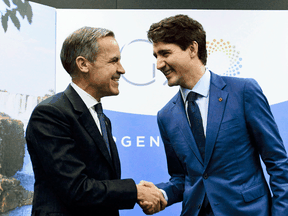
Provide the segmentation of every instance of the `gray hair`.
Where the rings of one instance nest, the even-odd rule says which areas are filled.
[[[62,64],[66,71],[71,75],[76,69],[76,59],[79,55],[85,57],[88,61],[93,62],[95,61],[99,50],[99,43],[96,41],[100,38],[108,36],[112,36],[115,37],[114,33],[111,31],[103,28],[83,27],[70,34],[63,43],[60,56]]]

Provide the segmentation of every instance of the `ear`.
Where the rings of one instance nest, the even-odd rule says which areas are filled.
[[[76,64],[79,70],[84,73],[88,73],[89,71],[89,67],[88,69],[89,63],[89,62],[85,57],[79,56],[78,56],[75,61],[76,61]]]
[[[194,40],[190,46],[189,44],[189,49],[191,58],[195,58],[193,57],[198,56],[198,43],[195,41]]]

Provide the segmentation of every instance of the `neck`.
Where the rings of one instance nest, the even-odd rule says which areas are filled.
[[[189,73],[185,74],[186,76],[184,77],[183,75],[183,81],[184,79],[183,85],[182,83],[181,87],[192,90],[193,88],[201,78],[204,75],[205,71],[205,67],[202,63],[201,65],[197,65],[194,67],[192,67]]]
[[[77,79],[72,79],[73,84],[74,83],[80,88],[89,94],[93,97],[94,97],[99,103],[101,99],[102,98],[98,96],[94,89],[95,88],[92,88],[87,82],[86,83],[84,79],[81,80]]]

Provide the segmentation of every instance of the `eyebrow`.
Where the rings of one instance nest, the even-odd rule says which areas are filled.
[[[160,55],[164,55],[162,54],[172,51],[169,49],[162,49],[164,50],[159,50],[158,53]],[[156,59],[157,57],[157,55],[154,51],[153,54]]]
[[[111,58],[109,62],[116,62],[120,60],[122,58],[120,56],[116,56],[112,58]]]

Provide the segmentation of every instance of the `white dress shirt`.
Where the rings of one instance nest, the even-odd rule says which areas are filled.
[[[96,111],[95,110],[94,106],[98,103],[100,103],[95,98],[79,87],[75,84],[76,83],[71,82],[71,85],[78,94],[85,104],[90,112],[102,136],[102,134],[101,127],[99,119]]]

